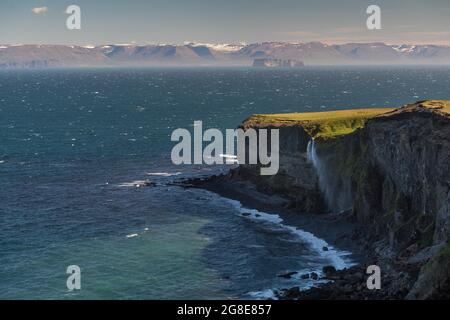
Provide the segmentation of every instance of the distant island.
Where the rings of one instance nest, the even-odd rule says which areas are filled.
[[[284,68],[293,68],[304,67],[304,63],[301,61],[288,59],[286,60],[281,59],[261,58],[257,58],[259,59],[254,59],[253,63],[253,67],[277,68],[283,67]]]

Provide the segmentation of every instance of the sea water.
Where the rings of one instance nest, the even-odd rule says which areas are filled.
[[[226,166],[174,166],[170,160],[170,134],[174,129],[189,127],[196,120],[202,120],[205,128],[233,129],[244,119],[254,113],[302,112],[354,108],[397,106],[426,98],[445,99],[450,97],[450,67],[308,67],[294,70],[257,70],[248,68],[198,69],[104,69],[0,71],[0,299],[168,299],[265,298],[273,296],[273,290],[297,286],[305,288],[312,284],[311,280],[299,278],[302,273],[318,271],[325,265],[332,264],[339,268],[351,265],[352,257],[349,253],[328,243],[277,213],[258,212],[235,201],[201,189],[186,189],[170,184],[180,178],[206,176],[228,170]],[[66,286],[68,265],[78,265],[81,270],[81,290],[69,291]],[[288,271],[300,271],[291,279],[279,278],[279,274]],[[154,187],[136,187],[146,180],[156,182]]]

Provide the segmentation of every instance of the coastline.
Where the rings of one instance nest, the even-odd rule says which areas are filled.
[[[365,265],[369,265],[374,259],[356,240],[359,225],[342,215],[318,215],[306,213],[300,214],[289,206],[289,199],[277,194],[269,194],[258,191],[253,183],[240,179],[233,178],[233,171],[227,174],[217,175],[206,178],[195,178],[183,181],[182,185],[189,188],[201,188],[215,193],[221,196],[240,203],[244,207],[249,210],[255,210],[275,216],[280,216],[290,226],[321,239],[337,252],[345,253],[347,265],[342,268],[335,268],[332,264],[323,266],[322,272],[301,273],[294,271],[277,276],[282,277],[298,276],[302,279],[315,278],[311,286],[303,290],[298,286],[273,291],[273,298],[284,300],[333,299],[356,299],[379,298],[369,292],[361,293],[364,289],[360,284],[364,281]],[[353,296],[345,296],[341,293],[350,290],[347,284],[351,283],[356,287]],[[328,250],[328,246],[321,249]],[[290,222],[295,219],[295,223]]]
[[[283,290],[277,295],[281,299],[439,299],[449,297],[450,277],[449,271],[450,259],[449,231],[448,157],[450,100],[425,100],[396,109],[352,110],[320,113],[255,115],[245,120],[240,127],[246,130],[250,128],[279,129],[280,133],[280,170],[276,176],[260,176],[260,165],[242,164],[225,175],[190,181],[191,186],[205,188],[228,198],[240,200],[245,206],[282,215],[287,221],[291,215],[301,216],[302,222],[299,227],[336,246],[359,255],[358,266],[342,270],[325,266],[323,279],[333,281],[304,291],[296,287]],[[375,266],[379,273],[380,286],[371,290],[368,284],[370,274],[368,266]]]
[[[290,206],[290,199],[278,194],[270,194],[259,191],[252,182],[233,177],[233,170],[229,174],[215,175],[208,178],[190,179],[183,182],[185,186],[205,189],[213,192],[230,199],[239,201],[243,206],[265,212],[275,214],[280,214],[288,223],[290,219],[295,218],[297,225],[300,219],[301,225],[296,226],[302,228],[306,231],[311,232],[319,237],[343,250],[352,252],[356,261],[363,261],[367,258],[359,246],[351,239],[357,227],[355,223],[341,215],[318,215],[305,212],[301,214]]]
[[[210,177],[194,178],[181,181],[178,185],[188,188],[201,188],[215,193],[228,199],[238,201],[249,210],[253,209],[275,215],[280,215],[287,224],[291,225],[290,220],[296,219],[295,227],[326,241],[330,246],[344,252],[350,252],[349,256],[354,265],[340,269],[333,268],[332,264],[323,266],[322,272],[313,272],[309,274],[300,274],[296,271],[288,272],[280,277],[300,276],[300,278],[311,277],[315,280],[310,288],[303,289],[299,286],[295,286],[273,291],[273,297],[269,295],[269,299],[288,300],[381,300],[404,299],[411,286],[411,273],[417,276],[418,270],[415,266],[410,266],[410,270],[404,270],[405,265],[386,256],[384,251],[385,243],[381,242],[372,243],[363,236],[364,228],[348,214],[322,214],[300,213],[289,206],[289,199],[277,194],[269,194],[258,191],[253,183],[236,177],[232,169],[229,174],[214,175]],[[369,265],[378,265],[384,270],[381,290],[368,290],[366,283],[368,276],[366,270]]]

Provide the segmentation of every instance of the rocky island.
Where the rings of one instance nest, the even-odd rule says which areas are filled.
[[[328,268],[322,277],[333,281],[305,291],[290,287],[277,293],[280,298],[295,299],[431,299],[450,298],[450,101],[440,100],[429,100],[406,105],[400,108],[358,109],[327,112],[261,115],[253,115],[242,123],[241,128],[263,128],[280,130],[280,170],[276,176],[260,176],[258,165],[241,165],[226,175],[199,182],[198,185],[241,200],[246,198],[253,204],[301,214],[315,214],[320,221],[347,222],[355,227],[350,231],[340,234],[335,242],[344,241],[355,243],[364,257],[358,267],[338,271]],[[365,284],[365,266],[376,263],[382,270],[382,290],[368,290]],[[254,193],[261,194],[251,198]]]

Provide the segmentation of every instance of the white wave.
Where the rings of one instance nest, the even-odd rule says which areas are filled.
[[[161,176],[165,177],[176,176],[181,174],[181,172],[170,173],[166,172],[150,172],[148,173],[147,174],[147,175],[154,176]]]
[[[250,292],[247,294],[254,298],[258,300],[267,300],[269,299],[278,300],[277,296],[275,294],[274,290],[270,289],[265,290]]]
[[[135,180],[137,181],[127,182],[121,183],[116,186],[123,187],[139,187],[144,186],[149,183],[149,181],[143,180]]]
[[[306,270],[305,268],[302,272],[292,276],[292,279],[299,280],[299,287],[301,291],[307,290],[319,284],[323,284],[329,282],[329,280],[323,279],[314,280],[310,278],[306,279],[302,279],[299,277],[303,274],[309,274],[313,272],[317,273],[319,275],[323,274],[321,270],[314,269]],[[274,300],[278,300],[278,297],[276,293],[279,289],[264,289],[266,290],[248,292],[247,295],[254,299],[259,300],[266,300],[270,299]]]
[[[338,270],[342,269],[347,268],[354,265],[354,263],[345,258],[352,254],[347,251],[340,251],[336,249],[330,245],[324,240],[315,236],[311,233],[291,226],[284,226],[292,231],[291,232],[295,233],[301,237],[303,241],[309,244],[311,248],[330,261],[331,261],[333,266]],[[324,247],[328,247],[328,251],[323,250]]]
[[[283,220],[278,214],[271,214],[254,209],[245,208],[239,201],[225,198],[225,199],[234,206],[242,217],[256,221],[273,224],[282,229],[298,237],[299,240],[307,245],[320,256],[324,258],[338,270],[351,267],[356,264],[347,257],[352,253],[345,251],[341,251],[336,249],[330,245],[324,240],[315,236],[314,234],[297,228],[293,226],[282,224]],[[302,274],[314,272],[321,276],[323,273],[321,269],[313,269],[309,270],[303,269],[291,278],[301,281],[301,289],[304,290],[310,288],[316,284],[328,282],[328,280],[318,279],[320,280],[304,279],[300,278]],[[265,290],[249,292],[247,294],[251,297],[258,300],[277,299],[276,290],[274,289],[265,289]],[[328,248],[328,252],[323,250],[324,246]]]
[[[127,238],[131,238],[136,237],[139,235],[135,233],[134,234],[130,234],[126,235]]]
[[[0,164],[2,164],[6,162],[4,160],[0,160]]]
[[[248,209],[242,206],[240,202],[235,200],[227,199],[238,211],[242,217],[256,221],[258,221],[275,224],[286,231],[298,237],[300,241],[305,243],[319,255],[325,259],[338,270],[350,267],[355,264],[348,257],[351,253],[347,251],[336,250],[334,247],[330,245],[324,240],[315,236],[314,234],[300,229],[296,227],[283,224],[283,220],[279,215],[262,212],[255,209]],[[324,246],[328,248],[328,252],[323,250]]]

